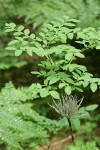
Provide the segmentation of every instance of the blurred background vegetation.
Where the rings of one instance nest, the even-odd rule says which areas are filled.
[[[16,88],[17,87],[23,86],[24,87],[28,86],[35,82],[39,82],[43,81],[38,81],[36,77],[35,79],[31,73],[31,71],[39,69],[37,65],[40,60],[39,59],[36,55],[32,56],[33,57],[28,56],[25,54],[19,57],[15,57],[13,52],[5,50],[5,48],[10,40],[13,38],[11,34],[12,33],[6,33],[4,32],[5,28],[4,29],[5,23],[15,22],[18,25],[22,25],[26,28],[38,35],[39,32],[44,24],[51,21],[54,17],[60,17],[64,15],[70,16],[72,18],[78,19],[82,21],[78,24],[78,26],[83,28],[88,27],[93,27],[97,29],[100,27],[100,0],[0,0],[0,89],[2,89],[7,82],[12,81]],[[93,73],[94,77],[100,77],[100,52],[95,50],[89,50],[85,52],[85,54],[86,58],[80,63],[88,67],[88,71],[92,73]],[[54,113],[47,109],[47,104],[49,100],[43,100],[45,101],[40,100],[35,102],[35,106],[34,109],[39,113],[43,115],[52,119],[57,118],[57,114]],[[87,88],[86,88],[83,94],[86,100],[84,100],[84,105],[90,104],[92,103],[96,103],[100,104],[100,94],[99,90],[94,94]],[[87,124],[87,128],[91,128],[92,129],[91,123]],[[97,121],[96,126],[100,126],[100,122]],[[98,145],[100,144],[97,139]]]

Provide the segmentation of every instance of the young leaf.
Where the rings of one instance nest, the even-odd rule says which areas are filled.
[[[71,88],[68,84],[68,86],[66,86],[65,91],[66,94],[70,95],[71,93]]]
[[[29,29],[25,29],[24,32],[25,35],[27,35],[31,32],[30,31]]]
[[[67,38],[65,34],[59,34],[60,37],[62,42],[65,43],[66,43],[66,40]]]
[[[20,25],[18,28],[18,30],[19,32],[23,30],[24,28],[24,26]]]
[[[90,87],[93,93],[94,92],[97,90],[97,84],[96,83],[92,83],[90,86]]]
[[[92,104],[94,105],[90,105],[86,107],[87,112],[88,111],[92,111],[94,110],[99,106],[96,104]]]
[[[72,58],[73,54],[71,53],[69,53],[65,55],[65,60],[66,58],[69,62]]]
[[[56,83],[59,79],[60,78],[54,77],[52,78],[51,79],[49,83],[49,85]]]
[[[20,56],[21,55],[23,51],[21,50],[16,50],[15,52],[15,56]]]
[[[12,35],[17,36],[19,36],[23,33],[21,32],[16,32]]]
[[[16,24],[15,23],[11,23],[8,25],[12,28],[15,28],[16,26]]]
[[[84,87],[88,86],[89,82],[88,81],[84,81],[83,83],[83,87]]]
[[[60,98],[59,93],[56,91],[51,91],[49,92],[53,98],[58,99]]]
[[[49,95],[49,93],[47,89],[43,88],[44,89],[40,89],[40,96],[43,98]]]
[[[19,42],[18,40],[14,40],[12,41],[8,44],[9,46],[15,44]]]
[[[67,83],[60,83],[59,85],[59,89],[63,88],[66,84]]]
[[[73,33],[69,33],[68,36],[69,39],[73,39],[74,35]]]
[[[100,45],[95,47],[97,48],[95,49],[100,49]]]
[[[32,71],[31,73],[36,75],[40,75],[41,73],[37,71]]]
[[[75,53],[74,55],[80,58],[84,58],[85,56],[83,54],[79,53]]]
[[[30,36],[31,39],[34,39],[35,38],[35,34],[32,33]]]
[[[72,119],[72,121],[73,125],[76,130],[79,130],[80,126],[80,119],[76,118]]]
[[[22,44],[24,46],[26,46],[28,43],[28,41],[23,41]]]

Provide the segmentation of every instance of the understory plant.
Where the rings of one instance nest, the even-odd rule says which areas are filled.
[[[81,113],[77,111],[79,111],[79,107],[80,107],[83,100],[83,98],[79,100],[78,101],[76,95],[74,98],[71,94],[70,96],[62,96],[58,103],[54,101],[54,105],[52,106],[50,107],[52,107],[63,117],[65,117],[68,122],[70,128],[72,141],[73,145],[75,145],[73,133],[72,127],[71,118],[75,118],[84,116],[86,114],[81,114]]]
[[[20,88],[16,89],[11,82],[7,83],[0,93],[0,119],[0,144],[3,145],[4,148],[8,150],[26,149],[28,148],[29,149],[46,144],[48,144],[49,147],[49,140],[48,140],[51,134],[53,134],[52,135],[57,133],[64,128],[65,128],[65,121],[59,120],[61,121],[52,120],[40,115],[35,111],[31,108],[34,106],[34,101],[31,104],[30,100],[35,100],[34,99],[29,89],[30,88]]]
[[[0,46],[0,69],[5,70],[14,67],[23,69],[21,68],[26,65],[30,61],[26,56],[20,57],[19,58],[14,56],[15,55],[11,52],[5,51],[7,52],[3,53],[4,51],[5,44],[9,42],[12,38],[11,34],[8,34],[4,32],[4,26],[6,22],[11,22],[12,20],[17,23],[21,24],[25,24],[23,25],[36,33],[39,31],[40,31],[41,27],[44,24],[51,21],[53,17],[54,16],[55,16],[59,17],[64,15],[68,15],[71,17],[77,18],[78,19],[82,21],[77,25],[84,27],[86,27],[90,25],[90,24],[95,27],[98,27],[100,23],[99,17],[100,7],[99,8],[100,3],[99,0],[76,0],[78,1],[72,0],[66,0],[62,1],[58,0],[49,0],[45,1],[43,0],[39,1],[35,0],[28,0],[30,1],[24,0],[4,0],[0,0]],[[88,15],[88,20],[87,18]],[[24,57],[24,61],[23,58],[23,57]]]
[[[62,104],[66,106],[66,110],[64,107],[64,111],[66,112],[68,111],[66,98],[63,98],[65,101],[62,103],[58,100],[60,100],[62,95],[69,95],[73,93],[79,92],[83,92],[84,88],[89,87],[94,93],[100,86],[100,80],[99,78],[95,78],[92,74],[88,72],[88,70],[86,66],[82,65],[82,61],[81,59],[85,58],[84,51],[93,50],[93,49],[98,50],[100,49],[100,29],[97,30],[91,27],[86,28],[82,29],[76,26],[76,24],[81,21],[75,19],[71,19],[67,16],[63,16],[62,18],[57,18],[59,17],[54,18],[54,20],[47,24],[45,24],[38,35],[33,34],[35,33],[30,33],[29,29],[25,29],[21,24],[18,28],[15,23],[6,23],[6,28],[5,32],[13,32],[14,38],[8,45],[6,49],[15,53],[15,56],[19,56],[23,54],[24,53],[26,53],[31,57],[36,54],[37,56],[41,58],[41,60],[39,64],[38,63],[39,69],[40,70],[32,71],[33,75],[38,77],[38,78],[42,79],[41,83],[35,83],[30,86],[29,89],[31,92],[33,98],[41,98],[52,97],[52,98],[57,100],[58,102],[56,110],[58,111],[60,110],[57,110],[59,104],[62,108]],[[69,101],[72,112],[71,113],[77,112],[81,102],[79,103],[75,100],[69,98]],[[69,118],[69,113],[67,117],[70,126],[71,128],[70,116]],[[94,106],[90,106],[92,110],[95,108],[95,104]],[[85,113],[82,109],[80,113]],[[76,109],[73,108],[74,104]],[[62,115],[61,111],[60,114]],[[73,139],[73,134],[72,137]]]

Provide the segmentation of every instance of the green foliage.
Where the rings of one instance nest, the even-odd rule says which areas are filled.
[[[33,104],[32,104],[29,102],[28,101],[33,98],[32,97],[29,90],[26,87],[25,89],[23,88],[16,89],[12,84],[13,83],[8,83],[2,90],[0,94],[0,121],[0,138],[2,142],[2,143],[6,144],[8,149],[9,149],[9,147],[14,149],[17,148],[21,149],[28,144],[28,146],[29,148],[40,145],[44,143],[48,143],[48,140],[49,136],[48,132],[55,134],[56,133],[60,130],[65,127],[65,122],[62,122],[62,120],[59,121],[51,120],[42,116],[41,116],[32,109]]]
[[[97,147],[95,142],[88,142],[85,144],[81,143],[80,145],[75,147],[71,146],[67,149],[69,150],[99,150],[99,148]]]
[[[93,131],[97,126],[96,120],[95,120],[93,116],[93,111],[99,106],[96,104],[91,104],[93,105],[89,105],[85,107],[82,107],[79,109],[80,117],[78,117],[74,119],[70,120],[72,121],[73,128],[77,131],[86,131],[90,133],[94,132]],[[81,120],[83,119],[86,121],[82,124],[81,125]]]
[[[26,93],[26,95],[31,95],[28,97],[39,98],[39,97],[43,98],[51,96],[55,99],[59,99],[61,94],[65,93],[65,94],[69,95],[74,91],[84,92],[83,91],[83,89],[90,85],[91,92],[95,92],[100,84],[100,79],[98,78],[93,78],[93,76],[90,72],[89,74],[86,67],[78,63],[77,58],[81,59],[85,58],[84,51],[88,51],[88,49],[96,49],[97,44],[97,42],[99,46],[99,39],[93,40],[92,36],[89,36],[93,33],[92,32],[89,28],[83,29],[76,27],[76,23],[80,21],[75,19],[70,19],[69,17],[65,16],[61,18],[56,17],[51,23],[45,25],[40,32],[38,36],[32,33],[27,29],[25,29],[22,25],[18,27],[13,23],[7,24],[6,25],[6,32],[13,32],[15,39],[11,41],[8,45],[7,50],[11,50],[15,51],[15,56],[20,56],[21,54],[26,52],[28,55],[32,56],[34,53],[43,59],[38,66],[40,67],[40,71],[33,71],[32,74],[36,75],[41,78],[41,76],[43,80],[43,84],[37,83],[31,85],[28,89]],[[80,126],[80,120],[77,118],[76,120],[72,119],[72,124],[74,124],[74,129],[78,131],[87,128],[87,132],[91,132],[95,126],[97,125],[92,123],[91,127],[91,123],[88,118],[90,117],[89,112],[92,111],[98,107],[95,103],[94,105],[90,105],[86,107],[81,108],[79,111],[81,118],[85,117],[88,121],[82,126]],[[56,121],[52,127],[52,121],[47,120],[47,124],[42,121],[40,124],[40,120],[44,117],[40,117],[38,121],[39,125],[43,126],[44,124],[43,129],[46,128],[51,132],[55,133],[56,129],[58,130],[65,126],[65,124],[62,126],[57,128],[56,123]],[[71,44],[74,39],[76,43],[83,44],[82,48],[81,49],[77,48],[74,44]],[[85,40],[84,36],[84,30],[87,31],[86,35],[88,34],[88,35]],[[99,33],[99,31],[100,30],[96,31],[97,37]],[[40,144],[39,142],[37,145]],[[88,40],[88,45],[87,43]]]
[[[61,18],[56,17],[51,23],[45,25],[40,32],[38,36],[32,33],[27,29],[26,28],[25,30],[23,26],[16,27],[15,23],[6,24],[6,32],[14,32],[13,34],[15,38],[15,39],[11,41],[8,45],[7,49],[16,51],[15,52],[15,56],[20,56],[23,52],[27,52],[31,57],[34,53],[39,56],[44,58],[44,62],[43,60],[39,65],[39,67],[43,68],[43,71],[42,69],[38,72],[32,72],[32,74],[36,74],[39,77],[43,77],[44,83],[43,87],[45,89],[41,89],[40,92],[41,97],[45,97],[49,95],[50,93],[53,98],[59,99],[59,92],[61,95],[61,92],[65,93],[69,95],[74,91],[76,91],[83,92],[83,88],[85,88],[89,85],[92,92],[95,92],[100,84],[100,79],[98,78],[93,78],[93,75],[90,73],[88,73],[86,66],[81,65],[77,63],[77,58],[81,59],[85,58],[84,51],[95,48],[100,44],[98,37],[100,33],[99,29],[97,32],[94,28],[88,28],[84,29],[78,28],[77,29],[76,24],[80,21],[75,19],[70,19],[69,17],[65,16]],[[78,40],[74,42],[80,43],[84,45],[82,49],[80,49],[71,44],[71,40],[72,41],[74,37]],[[94,34],[94,29],[95,31],[95,42],[93,36],[90,35]],[[88,43],[87,45],[85,44]]]
[[[18,68],[22,67],[28,63],[24,60],[23,61],[20,57],[19,59],[15,57],[13,51],[5,51],[5,46],[8,41],[11,40],[11,36],[4,32],[4,24],[7,22],[9,22],[8,19],[4,18],[6,19],[4,21],[2,17],[0,17],[0,69],[4,69],[2,70],[8,69],[12,67],[14,67]],[[1,11],[3,9],[0,9],[0,13]]]

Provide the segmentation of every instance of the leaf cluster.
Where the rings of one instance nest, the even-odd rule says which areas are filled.
[[[83,92],[83,88],[85,88],[89,85],[92,92],[95,92],[100,84],[100,79],[98,78],[93,78],[93,76],[84,65],[78,64],[77,58],[81,59],[85,58],[84,51],[90,49],[92,50],[93,48],[98,49],[100,44],[100,39],[98,38],[100,33],[99,29],[97,32],[94,28],[88,28],[84,29],[78,28],[77,29],[76,24],[80,21],[75,19],[71,19],[66,16],[64,16],[61,18],[56,17],[51,23],[45,25],[40,32],[38,36],[37,36],[29,31],[28,29],[24,29],[22,25],[18,27],[13,23],[7,24],[6,25],[6,32],[13,32],[15,39],[11,41],[8,45],[7,49],[10,50],[14,50],[15,52],[15,56],[19,56],[24,52],[28,53],[31,57],[32,56],[34,52],[37,56],[43,57],[44,61],[43,61],[39,64],[39,68],[40,66],[42,70],[33,72],[31,73],[34,74],[38,76],[43,78],[44,83],[43,87],[40,91],[41,95],[41,97],[45,97],[51,94],[53,98],[59,99],[59,93],[65,93],[69,95],[74,91],[76,91]],[[80,43],[84,45],[82,49],[80,49],[72,45],[71,42],[72,42],[74,37],[77,39],[76,43]],[[85,44],[88,43],[88,45]]]

